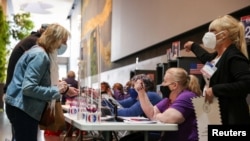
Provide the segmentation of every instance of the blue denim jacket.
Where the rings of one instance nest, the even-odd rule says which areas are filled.
[[[10,105],[14,106],[22,110],[33,118],[39,121],[46,104],[46,102],[51,100],[60,98],[60,94],[57,86],[51,86],[50,69],[50,60],[47,54],[44,49],[36,45],[29,50],[23,54],[17,63],[14,72],[13,77],[7,89],[6,93],[5,102]]]

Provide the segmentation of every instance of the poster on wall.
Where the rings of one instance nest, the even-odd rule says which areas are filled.
[[[166,50],[167,60],[171,60],[171,48],[169,48]]]
[[[250,42],[250,15],[245,15],[247,16],[242,16],[241,19],[240,19],[243,24],[244,24],[245,28],[245,35],[246,41],[249,46]]]
[[[111,61],[111,37],[112,17],[112,4],[111,0],[103,0],[99,2],[99,0],[82,1],[78,0],[79,4],[81,4],[77,6],[84,6],[84,8],[80,8],[81,10],[81,18],[77,20],[80,20],[81,34],[81,40],[82,42],[85,38],[87,40],[89,34],[98,28],[98,34],[97,38],[99,38],[98,42],[100,46],[99,47],[101,51],[100,55],[101,59],[101,72],[103,72],[111,70],[115,67],[112,66],[114,65]],[[119,51],[116,53],[120,53],[120,49]],[[98,1],[98,6],[96,5],[97,3]]]
[[[180,54],[180,41],[176,41],[172,43],[171,56],[171,60],[176,60],[178,56],[179,58]]]
[[[81,42],[80,58],[81,58],[79,65],[79,70],[81,70],[81,74],[80,78],[85,79],[87,84],[92,86],[94,83],[98,83],[100,78],[99,79],[100,69],[100,56],[99,37],[99,32],[98,27],[97,27],[87,34],[86,35]]]

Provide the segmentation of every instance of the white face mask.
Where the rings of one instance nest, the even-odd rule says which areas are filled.
[[[224,31],[222,31],[216,34],[212,33],[214,32],[209,32],[205,33],[202,39],[204,46],[211,49],[214,49],[217,43],[216,37],[217,35],[222,33]]]
[[[65,44],[61,44],[61,45],[57,50],[58,55],[60,55],[64,54],[67,48],[67,45]]]

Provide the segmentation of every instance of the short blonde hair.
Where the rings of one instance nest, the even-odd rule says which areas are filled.
[[[40,37],[37,42],[38,45],[44,48],[47,53],[51,53],[58,48],[62,44],[60,43],[66,42],[69,36],[70,36],[70,32],[62,26],[58,24],[50,24]]]

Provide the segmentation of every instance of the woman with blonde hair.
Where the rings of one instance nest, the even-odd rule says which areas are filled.
[[[209,26],[209,32],[205,33],[202,40],[203,42],[203,46],[207,48],[214,49],[214,52],[210,53],[198,44],[191,41],[185,42],[184,48],[188,51],[192,51],[201,62],[205,64],[201,70],[206,84],[204,87],[203,94],[205,96],[205,100],[211,103],[214,97],[217,97],[219,101],[221,116],[222,120],[222,124],[230,125],[239,124],[250,124],[250,114],[248,105],[246,99],[247,96],[250,92],[250,78],[249,61],[245,37],[245,29],[243,23],[239,21],[233,17],[229,15],[225,15],[218,18],[212,21]]]
[[[152,120],[156,120],[165,123],[173,123],[178,124],[178,131],[165,132],[161,138],[161,140],[174,141],[198,141],[198,136],[197,123],[193,105],[192,102],[192,98],[196,97],[201,95],[201,92],[198,78],[194,75],[190,75],[182,68],[170,68],[166,71],[162,85],[167,87],[170,93],[169,98],[165,98],[155,105],[151,104],[147,95],[145,91],[145,88],[141,80],[139,79],[134,83],[134,87],[138,93],[139,100],[142,108],[147,117]],[[130,140],[134,140],[136,139],[141,140],[141,138],[136,137]],[[154,138],[149,140],[152,141],[157,140]],[[129,139],[125,137],[122,141]]]
[[[67,84],[63,81],[59,83],[58,80],[54,79],[55,75],[59,71],[51,67],[55,65],[53,65],[53,61],[50,55],[53,54],[57,54],[57,50],[61,47],[62,44],[66,42],[70,34],[64,27],[58,24],[50,24],[38,40],[37,45],[35,45],[30,49],[24,53],[18,61],[15,68],[13,77],[10,83],[7,88],[5,99],[6,107],[6,113],[15,133],[14,137],[16,141],[37,141],[38,126],[42,114],[46,105],[46,103],[52,100],[60,100],[61,94],[68,90]]]

